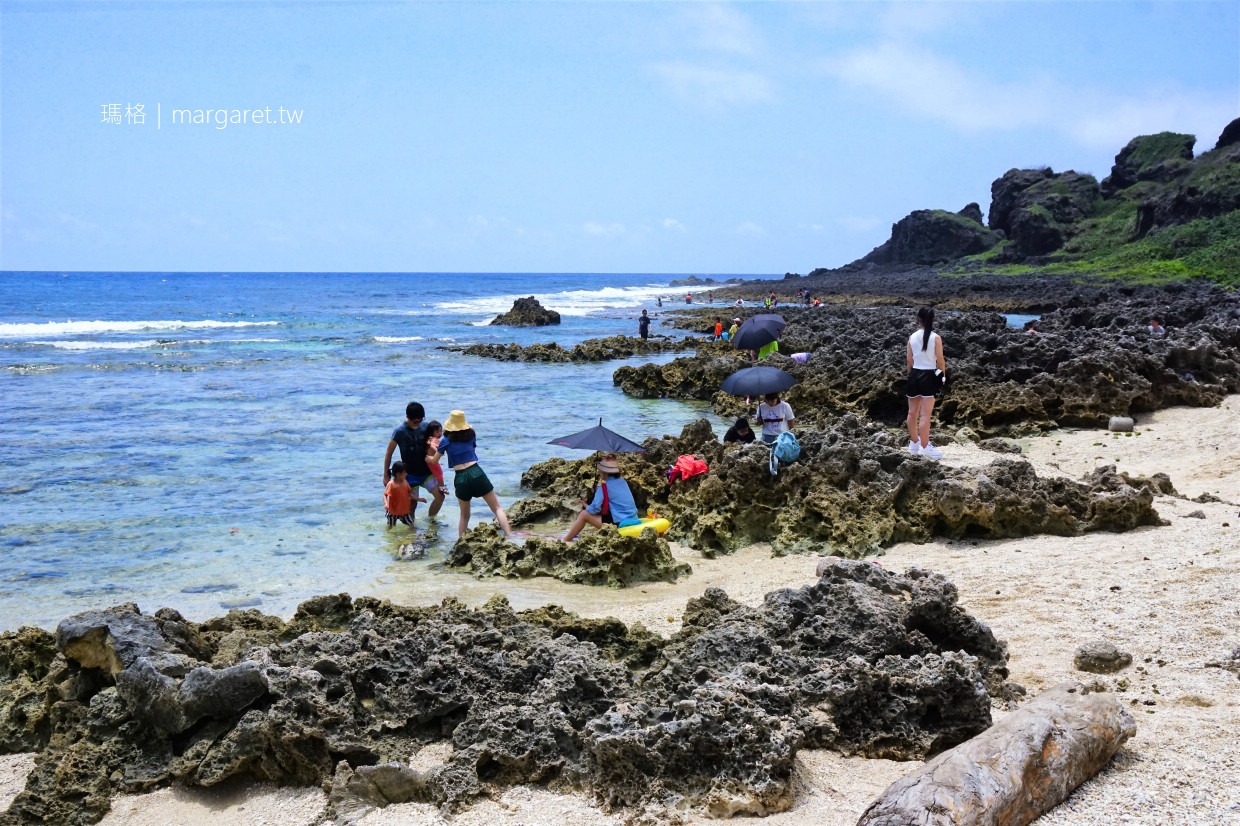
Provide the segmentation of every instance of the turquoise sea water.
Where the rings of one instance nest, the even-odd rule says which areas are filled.
[[[545,442],[603,421],[633,439],[678,432],[685,422],[710,413],[703,405],[626,398],[610,381],[619,362],[590,365],[504,364],[436,349],[448,343],[557,341],[566,347],[590,337],[635,331],[641,308],[657,313],[654,296],[681,294],[665,285],[672,275],[370,274],[2,273],[0,288],[0,630],[33,623],[49,627],[73,611],[134,600],[146,611],[168,604],[197,619],[240,606],[286,615],[307,595],[331,592],[365,593],[399,566],[422,566],[429,576],[451,576],[435,566],[456,537],[457,506],[450,497],[429,540],[422,505],[416,532],[385,528],[381,499],[383,451],[409,400],[419,401],[441,422],[451,408],[463,408],[479,435],[479,457],[505,505],[522,496],[518,480],[525,467],[551,456],[583,456]],[[531,329],[485,326],[519,296],[532,294],[563,315],[560,327]],[[395,551],[415,537],[430,547],[427,559],[402,562]],[[475,501],[473,525],[491,514]]]

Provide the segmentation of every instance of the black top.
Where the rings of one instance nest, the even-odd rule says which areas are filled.
[[[641,316],[639,319],[639,332],[647,332],[650,322],[650,318],[647,316]]]
[[[755,436],[752,428],[748,428],[744,433],[740,433],[735,423],[726,433],[723,440],[724,443],[743,443],[745,444],[754,442]]]
[[[427,445],[427,434],[425,424],[420,425],[415,429],[410,429],[408,422],[404,422],[392,432],[391,438],[399,447],[402,461],[405,465],[411,486],[426,478],[430,473],[426,463]]]

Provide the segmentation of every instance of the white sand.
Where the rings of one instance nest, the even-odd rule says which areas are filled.
[[[1038,823],[1047,826],[1130,824],[1204,826],[1240,824],[1240,678],[1225,669],[1206,667],[1240,645],[1240,514],[1235,504],[1197,504],[1162,496],[1155,505],[1170,524],[1126,533],[994,541],[939,541],[894,546],[878,561],[894,571],[917,565],[943,573],[958,586],[963,606],[1009,643],[1011,678],[1027,687],[1031,695],[1062,680],[1074,679],[1115,690],[1137,720],[1138,732],[1106,769]],[[1102,431],[1064,431],[1022,442],[1039,473],[1078,478],[1097,465],[1114,463],[1133,475],[1167,472],[1183,495],[1210,492],[1231,502],[1240,501],[1240,397],[1230,397],[1220,409],[1170,409],[1137,419],[1139,435],[1114,437]],[[564,605],[587,616],[612,615],[666,633],[679,628],[685,600],[716,584],[740,601],[756,605],[768,590],[813,582],[814,557],[771,558],[765,546],[754,546],[728,557],[708,561],[685,547],[674,550],[694,566],[694,575],[678,584],[652,584],[619,592],[550,587]],[[223,790],[172,789],[115,800],[107,826],[216,822],[302,826],[320,816],[326,803],[322,791],[231,785]],[[920,765],[842,757],[826,751],[804,751],[798,757],[796,806],[764,821],[775,826],[846,826],[890,783]],[[619,824],[622,817],[592,808],[584,798],[520,786],[476,803],[451,821],[459,826],[482,824]],[[1072,661],[1077,645],[1102,638],[1133,654],[1134,664],[1116,675],[1096,676],[1074,671]],[[445,823],[433,806],[406,804],[372,812],[362,822],[367,826]],[[0,757],[0,805],[30,767],[28,756]],[[955,465],[988,463],[997,456],[970,445],[947,445],[943,462]],[[686,822],[705,825],[707,817],[690,811]]]

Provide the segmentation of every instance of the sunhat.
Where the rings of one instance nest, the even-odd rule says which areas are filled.
[[[620,473],[620,468],[616,459],[614,456],[608,455],[598,462],[596,466],[598,470],[608,473],[616,474]]]
[[[461,431],[471,429],[471,426],[466,422],[463,410],[452,410],[447,420],[442,427],[445,432],[456,431]]]
[[[741,323],[741,319],[738,317],[736,318],[734,318],[733,321],[735,323]]]

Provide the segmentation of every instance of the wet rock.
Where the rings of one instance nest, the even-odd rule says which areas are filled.
[[[1095,673],[1113,673],[1121,670],[1131,664],[1132,660],[1131,654],[1121,651],[1112,643],[1105,641],[1094,641],[1083,645],[1079,647],[1074,657],[1074,664],[1077,670]]]
[[[491,325],[524,326],[544,326],[560,324],[560,316],[558,312],[546,309],[533,296],[516,299],[511,309],[506,313],[501,314],[491,321]]]
[[[298,611],[301,627],[348,621],[342,630],[308,630],[284,640],[293,625],[241,611],[188,629],[199,634],[252,635],[247,660],[228,668],[211,668],[204,659],[180,678],[155,669],[161,653],[179,648],[171,622],[144,624],[134,605],[78,616],[65,622],[64,646],[76,645],[102,623],[119,631],[114,640],[142,638],[141,650],[113,645],[107,657],[57,658],[44,670],[38,657],[27,670],[50,698],[52,681],[70,682],[74,671],[100,680],[69,699],[51,699],[51,734],[5,822],[88,824],[102,817],[116,791],[141,791],[174,781],[209,787],[233,777],[330,788],[331,817],[348,823],[374,807],[407,800],[426,800],[450,811],[479,795],[523,783],[587,790],[605,802],[640,805],[681,795],[717,814],[775,812],[791,804],[795,751],[803,746],[917,759],[967,738],[990,724],[988,686],[1002,687],[1006,674],[1006,647],[957,605],[955,588],[942,577],[915,569],[901,575],[840,559],[811,586],[774,592],[758,608],[739,605],[715,588],[686,607],[684,628],[669,641],[614,621],[586,621],[555,608],[515,613],[501,596],[473,611],[448,598],[438,607],[411,608],[339,594],[310,601]],[[407,757],[429,743],[451,743],[436,766],[409,769]],[[126,667],[114,674],[108,666],[118,649]]]
[[[1140,525],[1162,524],[1152,502],[1162,490],[1158,479],[1133,479],[1107,466],[1078,481],[1039,478],[1029,463],[1002,457],[981,468],[955,468],[910,456],[882,427],[850,415],[838,419],[830,429],[798,428],[802,456],[771,478],[768,452],[763,446],[724,446],[717,441],[706,419],[687,426],[679,438],[646,439],[644,454],[625,454],[620,465],[640,508],[652,508],[671,522],[668,537],[708,554],[731,551],[756,542],[770,542],[776,554],[809,553],[857,557],[901,541],[927,542],[932,536],[1009,538],[1041,533],[1075,535],[1094,530],[1127,530]],[[521,524],[524,515],[559,512],[593,472],[590,460],[553,460],[533,466],[523,477],[523,484],[535,492],[530,504],[510,509],[514,524]],[[669,486],[662,474],[682,454],[694,453],[709,465],[709,473]]]
[[[644,340],[639,337],[618,335],[599,339],[590,339],[567,349],[554,342],[523,346],[513,343],[507,345],[482,343],[465,346],[448,346],[437,348],[504,361],[562,363],[571,362],[575,363],[594,362],[628,358],[634,356],[696,349],[708,343],[700,338],[688,336],[677,339],[657,336]]]
[[[531,536],[521,546],[509,541],[493,524],[483,524],[459,539],[449,553],[447,562],[449,566],[481,576],[497,575],[512,578],[547,576],[574,583],[623,587],[639,582],[662,581],[671,582],[692,572],[689,565],[675,560],[666,541],[652,528],[644,529],[639,536],[620,535],[614,525],[604,525],[599,531],[588,528],[573,542],[568,543],[555,539]]]

